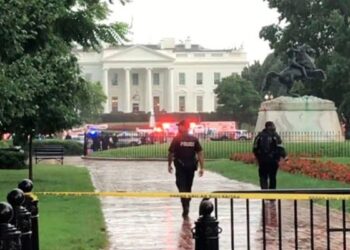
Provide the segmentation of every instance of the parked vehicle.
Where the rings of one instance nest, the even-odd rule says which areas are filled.
[[[141,136],[138,132],[130,131],[125,131],[118,134],[117,135],[117,146],[137,146],[142,144]]]
[[[210,137],[210,140],[215,141],[235,140],[248,140],[252,139],[252,135],[246,130],[237,130],[233,132],[226,132],[216,133]]]
[[[252,139],[252,134],[246,130],[236,130],[235,133],[234,139],[237,140],[248,140]]]

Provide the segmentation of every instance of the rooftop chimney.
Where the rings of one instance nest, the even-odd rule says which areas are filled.
[[[191,40],[189,36],[188,36],[185,41],[185,49],[191,49]]]

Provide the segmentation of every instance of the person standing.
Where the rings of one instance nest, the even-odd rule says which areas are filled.
[[[176,183],[179,192],[191,192],[194,176],[195,170],[196,172],[199,163],[200,168],[198,173],[199,177],[203,176],[204,170],[204,160],[203,151],[201,146],[197,138],[189,134],[189,125],[187,121],[183,120],[177,124],[178,128],[178,134],[174,138],[171,143],[169,148],[168,159],[168,172],[171,174],[173,171],[172,162],[174,162],[175,169]],[[181,198],[181,201],[183,210],[182,217],[186,220],[188,217],[190,206],[190,198]]]
[[[282,141],[279,135],[276,131],[276,127],[272,121],[267,121],[265,124],[265,128],[255,137],[253,147],[253,152],[258,162],[259,168],[259,177],[260,185],[261,189],[276,189],[276,176],[279,166],[279,162],[281,157],[287,160],[287,156],[285,151],[282,145]]]

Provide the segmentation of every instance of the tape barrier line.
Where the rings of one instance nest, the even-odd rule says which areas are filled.
[[[34,195],[51,196],[86,196],[109,197],[132,198],[209,198],[232,199],[267,199],[290,200],[350,200],[350,194],[305,194],[285,193],[281,194],[273,193],[211,193],[181,193],[159,192],[128,192],[120,191],[118,192],[35,192]]]

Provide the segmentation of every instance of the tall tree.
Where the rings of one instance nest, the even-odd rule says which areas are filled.
[[[349,24],[350,0],[266,0],[269,4],[270,8],[276,8],[280,14],[279,19],[279,24],[273,24],[262,28],[260,35],[261,37],[270,42],[270,46],[274,49],[276,54],[280,55],[286,51],[290,42],[301,44],[306,43],[316,50],[316,65],[327,72],[328,80],[324,82],[306,81],[306,93],[331,100],[350,118],[350,110],[343,108],[350,106],[350,29]]]
[[[125,40],[129,27],[123,23],[104,24],[109,12],[107,2],[100,0],[0,0],[0,128],[0,132],[11,132],[24,139],[32,137],[34,133],[51,133],[77,125],[86,117],[102,110],[102,105],[95,100],[102,101],[105,97],[101,95],[101,87],[93,86],[81,77],[77,60],[72,51],[74,44],[79,44],[86,49],[100,49],[102,42],[116,44]]]
[[[219,107],[217,111],[220,113],[230,114],[237,121],[243,123],[254,124],[256,120],[258,108],[261,102],[261,98],[259,94],[255,89],[253,85],[250,81],[243,79],[238,75],[233,75],[222,79],[215,90],[216,95],[217,93]]]
[[[91,48],[98,50],[103,42],[115,44],[125,40],[128,29],[127,25],[123,23],[113,23],[108,25],[103,23],[109,13],[108,4],[103,1],[93,0],[67,0],[57,1],[35,0],[0,0],[0,42],[1,46],[0,51],[0,130],[20,134],[28,134],[35,130],[42,133],[50,133],[73,126],[78,124],[91,113],[99,113],[102,109],[102,105],[95,102],[104,100],[99,86],[92,87],[90,83],[81,78],[77,60],[71,52],[74,44],[79,44],[87,49]]]

